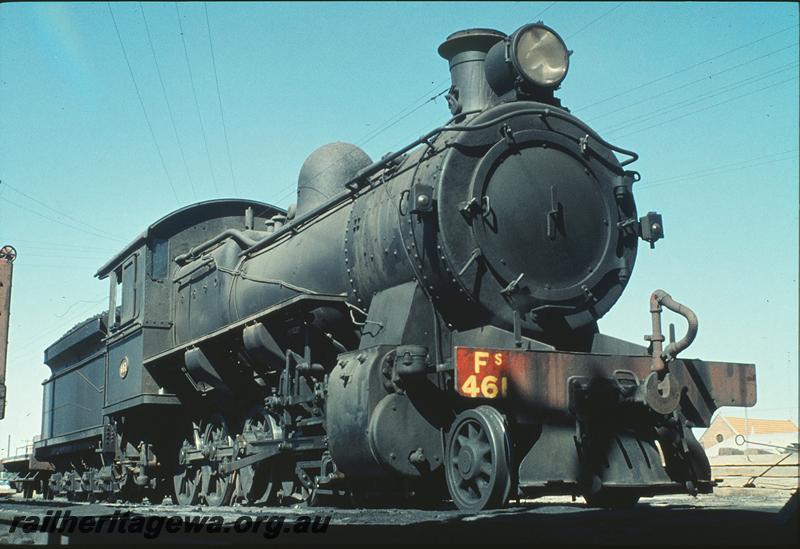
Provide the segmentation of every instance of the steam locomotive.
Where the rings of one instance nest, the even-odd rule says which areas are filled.
[[[159,501],[168,495],[181,505],[273,504],[301,500],[351,505],[394,504],[425,505],[450,500],[460,509],[476,511],[543,494],[580,494],[593,506],[624,506],[656,494],[711,492],[710,464],[690,428],[706,426],[719,406],[752,406],[755,401],[755,365],[676,358],[695,338],[698,318],[660,289],[651,295],[652,330],[646,347],[598,333],[597,322],[617,301],[631,276],[640,238],[652,246],[664,235],[660,214],[637,215],[632,189],[640,174],[626,169],[638,155],[608,143],[561,104],[554,94],[568,73],[570,53],[560,35],[540,22],[507,34],[488,28],[452,33],[437,51],[449,62],[452,84],[446,97],[452,118],[400,150],[375,161],[354,145],[333,142],[314,151],[300,169],[296,203],[286,211],[266,203],[239,198],[191,204],[156,221],[95,273],[110,285],[108,310],[79,324],[44,351],[52,376],[44,382],[42,431],[33,453],[39,469],[16,477],[19,489],[78,500],[114,499]],[[667,344],[660,327],[663,307],[687,317],[688,334]]]

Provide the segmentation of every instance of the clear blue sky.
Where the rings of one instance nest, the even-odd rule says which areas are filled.
[[[179,5],[183,44],[174,3],[145,3],[146,28],[139,3],[113,3],[113,12],[130,66],[129,71],[107,3],[0,4],[0,203],[0,241],[17,247],[9,348],[7,417],[0,424],[0,448],[12,437],[12,449],[39,431],[44,348],[77,322],[106,307],[106,284],[91,277],[98,266],[152,221],[179,206],[214,197],[241,196],[286,206],[292,201],[296,176],[305,157],[319,145],[338,140],[359,143],[374,158],[396,149],[449,117],[445,101],[423,102],[448,86],[447,64],[435,50],[449,33],[468,27],[492,27],[508,32],[539,17],[563,35],[573,53],[570,72],[559,94],[566,106],[613,142],[641,153],[637,194],[640,212],[656,210],[664,214],[666,237],[652,252],[642,243],[635,273],[619,304],[600,322],[603,331],[638,342],[649,328],[648,295],[660,286],[696,310],[700,319],[700,336],[686,355],[758,364],[759,403],[750,416],[798,418],[798,6],[793,3],[392,3],[208,4],[211,41],[203,2]],[[146,120],[130,72],[141,94]],[[192,91],[187,54],[197,100]]]

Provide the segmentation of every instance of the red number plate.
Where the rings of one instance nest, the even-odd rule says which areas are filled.
[[[471,398],[482,398],[491,399],[506,396],[508,391],[508,378],[505,371],[510,365],[510,357],[507,351],[456,347],[456,374],[455,378],[456,390],[460,395]]]

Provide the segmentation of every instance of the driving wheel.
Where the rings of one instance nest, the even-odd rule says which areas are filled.
[[[199,498],[200,476],[200,469],[197,464],[197,462],[193,462],[188,459],[190,453],[197,450],[195,442],[195,432],[200,428],[195,424],[191,433],[181,441],[178,452],[178,463],[173,476],[173,486],[175,503],[181,505],[193,505],[197,503]]]
[[[271,461],[267,461],[244,466],[238,470],[240,494],[245,504],[254,504],[274,501],[277,490],[277,483],[275,477],[275,468],[271,465]],[[253,411],[243,424],[242,435],[245,441],[249,444],[255,441],[261,441],[275,438],[279,429],[274,419],[259,408]]]
[[[225,420],[220,415],[214,415],[209,421],[203,434],[203,447],[208,457],[207,461],[201,468],[201,494],[209,506],[221,506],[226,505],[230,502],[234,487],[232,480],[234,474],[225,471],[225,466],[232,461],[233,440],[229,433]]]

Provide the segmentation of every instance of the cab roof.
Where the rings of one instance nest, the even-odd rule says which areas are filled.
[[[280,214],[285,215],[285,210],[263,202],[243,199],[215,199],[192,204],[171,212],[147,227],[143,232],[124,248],[98,269],[94,276],[103,279],[131,254],[152,238],[168,238],[193,225],[209,219],[244,213],[246,207],[253,207],[255,217],[269,217]]]

